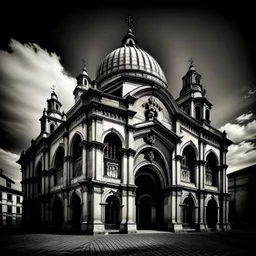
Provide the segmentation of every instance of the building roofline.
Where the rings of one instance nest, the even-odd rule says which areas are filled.
[[[227,177],[230,178],[234,176],[236,176],[250,173],[255,172],[256,166],[256,164],[252,164],[254,165],[248,166],[246,167],[238,170],[231,173],[227,174]]]

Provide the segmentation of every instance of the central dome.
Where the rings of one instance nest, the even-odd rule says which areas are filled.
[[[100,64],[96,74],[96,79],[102,89],[107,82],[119,77],[122,75],[126,75],[138,78],[143,78],[154,82],[162,86],[167,87],[167,82],[164,74],[160,66],[154,58],[145,51],[139,48],[136,44],[136,39],[132,32],[129,28],[127,35],[122,39],[123,46],[114,50],[106,56]]]

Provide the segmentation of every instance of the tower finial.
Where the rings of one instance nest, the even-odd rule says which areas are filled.
[[[189,61],[190,66],[193,65],[194,61],[191,57]]]
[[[83,58],[82,62],[83,60],[83,69],[86,70],[87,60],[86,58]]]
[[[55,87],[57,86],[53,85],[52,84],[51,90],[52,88],[52,92],[55,92]]]
[[[133,22],[134,20],[132,16],[130,14],[125,20],[125,21],[128,25],[128,30],[131,30],[133,26]]]

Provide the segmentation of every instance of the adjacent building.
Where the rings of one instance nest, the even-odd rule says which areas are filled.
[[[4,170],[0,169],[0,228],[2,228],[19,227],[21,223],[22,217],[22,206],[23,194],[22,192],[18,190],[13,188],[13,184],[15,184],[15,182],[4,174]]]
[[[230,193],[230,199],[229,205],[230,203],[229,214],[230,222],[232,229],[255,230],[256,226],[255,218],[256,214],[256,203],[255,199],[256,191],[256,165],[251,165],[251,166],[241,169],[227,175],[228,177],[228,189]]]
[[[62,110],[62,103],[54,90],[41,117],[41,132],[28,149],[22,153],[18,162],[21,166],[22,178],[22,188],[24,195],[24,226],[36,229],[77,230],[92,234],[103,234],[112,229],[128,233],[134,233],[139,229],[152,229],[174,231],[182,231],[189,228],[200,231],[211,230],[225,230],[229,228],[228,213],[228,194],[226,180],[226,157],[228,146],[232,144],[225,132],[221,132],[211,125],[211,113],[213,106],[206,96],[206,91],[202,83],[202,77],[191,63],[181,80],[181,89],[179,97],[175,100],[170,92],[172,87],[167,81],[164,73],[157,61],[137,44],[137,40],[132,31],[132,19],[128,18],[128,31],[121,41],[121,45],[106,56],[99,65],[95,79],[91,79],[85,66],[77,78],[77,85],[73,90],[74,105],[66,114]]]

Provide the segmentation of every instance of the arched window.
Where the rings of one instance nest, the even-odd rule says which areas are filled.
[[[104,142],[104,175],[106,175],[115,178],[120,178],[120,173],[121,163],[122,153],[121,148],[122,150],[122,145],[120,140],[118,136],[116,134],[110,133],[105,137]]]
[[[51,124],[50,127],[50,132],[52,133],[53,132],[55,128],[54,124]]]
[[[197,84],[200,84],[200,78],[197,74],[197,76],[195,76],[195,80]]]
[[[76,177],[81,175],[82,173],[82,152],[81,137],[78,135],[77,135],[74,141],[72,150],[73,162],[73,177]]]
[[[207,119],[205,120],[210,121],[210,113],[209,109],[206,109],[206,114],[205,112],[206,118]]]
[[[184,80],[184,86],[182,87],[184,87],[189,84],[189,78],[187,76]]]
[[[181,177],[182,181],[189,182],[194,182],[195,180],[195,174],[194,170],[195,168],[195,164],[196,156],[193,148],[191,145],[187,145],[183,151],[181,167],[182,167],[182,175]]]
[[[56,154],[55,161],[55,170],[56,170],[54,178],[55,178],[54,181],[55,185],[62,184],[63,180],[63,173],[64,157],[64,151],[63,147],[59,147],[61,148],[58,148],[58,150]]]
[[[36,170],[37,184],[37,189],[38,193],[41,193],[42,191],[42,162],[40,161],[37,166]]]
[[[208,154],[206,158],[206,183],[207,185],[218,186],[218,172],[217,159],[215,155],[212,152]]]
[[[200,106],[196,106],[195,109],[196,115],[196,119],[200,120],[201,118],[201,110]]]

